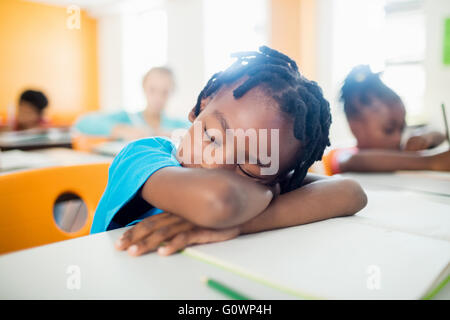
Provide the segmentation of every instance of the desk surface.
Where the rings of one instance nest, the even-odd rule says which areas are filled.
[[[249,279],[227,269],[193,258],[199,253],[204,252],[222,257],[225,253],[240,256],[246,252],[235,252],[237,246],[248,253],[245,243],[250,243],[253,248],[246,259],[241,259],[244,264],[251,263],[258,272],[265,270],[272,274],[272,278],[290,278],[287,285],[303,281],[309,282],[309,277],[320,280],[320,275],[314,272],[305,278],[292,276],[301,274],[300,270],[307,269],[317,263],[314,259],[301,262],[298,258],[288,262],[282,260],[286,250],[278,250],[274,257],[262,261],[251,261],[263,248],[255,242],[264,238],[292,238],[293,232],[289,234],[281,230],[253,235],[227,242],[192,247],[189,254],[178,254],[168,257],[161,257],[156,254],[149,254],[136,258],[131,257],[125,252],[116,251],[112,245],[124,230],[116,230],[39,247],[0,256],[0,299],[224,299],[222,295],[203,285],[200,279],[206,275],[222,282],[254,299],[291,299],[299,297]],[[80,276],[80,289],[69,289],[68,284],[73,278],[71,266],[76,266]],[[448,284],[434,299],[450,299],[450,286]],[[331,258],[332,269],[339,266]],[[327,275],[324,275],[323,281],[327,287]],[[301,227],[290,228],[291,231],[301,230]],[[403,266],[397,266],[394,270],[404,270]],[[291,275],[286,275],[286,270],[291,270]],[[273,249],[274,244],[263,251]],[[298,243],[302,242],[301,232]],[[314,246],[309,246],[311,250],[315,251]]]
[[[426,194],[450,197],[450,172],[415,171],[400,171],[393,173],[348,173],[342,174],[342,176],[354,179],[361,183],[363,187],[375,187],[377,186],[391,189],[392,190],[408,190],[414,192]]]
[[[124,230],[115,230],[107,232],[30,249],[0,256],[0,299],[225,299],[222,295],[206,286],[201,281],[202,277],[207,276],[222,282],[252,298],[259,299],[292,299],[293,297],[265,286],[182,254],[162,258],[156,254],[149,254],[136,258],[131,257],[125,252],[114,250],[113,243]],[[68,289],[67,284],[71,275],[69,266],[78,266],[80,273],[80,289]]]
[[[116,251],[112,244],[124,230],[117,230],[22,251],[0,256],[0,299],[27,298],[68,299],[221,299],[221,295],[204,286],[199,279],[204,276],[210,276],[253,298],[260,299],[286,299],[299,297],[249,279],[227,269],[218,267],[213,261],[224,261],[262,275],[284,286],[302,288],[308,293],[331,292],[326,279],[334,281],[347,291],[349,297],[357,291],[364,294],[365,266],[374,263],[381,266],[390,297],[405,297],[405,290],[399,292],[400,284],[420,292],[425,287],[428,277],[435,275],[449,260],[450,198],[440,195],[410,191],[405,188],[387,189],[376,183],[363,183],[368,188],[369,200],[368,207],[355,217],[334,219],[307,225],[246,236],[225,242],[194,247],[184,253],[165,258],[152,253],[138,258],[131,258],[126,253]],[[67,273],[69,266],[79,266],[81,283],[80,290],[66,288],[71,275]],[[450,299],[450,284],[438,293],[435,299]],[[208,263],[193,258],[197,253],[212,258]],[[352,256],[360,257],[354,262],[342,258]],[[345,281],[349,277],[357,279],[358,283]],[[325,297],[336,297],[340,292],[335,288],[334,294]],[[385,177],[388,182],[397,176],[391,175]],[[322,275],[317,271],[321,268],[326,271]],[[417,283],[410,280],[424,277]],[[386,261],[392,261],[394,265],[385,265]],[[372,298],[382,297],[373,293]],[[356,276],[351,267],[358,272]]]
[[[0,175],[6,174],[20,170],[53,166],[62,166],[82,164],[104,162],[112,162],[113,157],[77,151],[64,148],[52,148],[38,151],[29,151],[13,150],[0,153]]]

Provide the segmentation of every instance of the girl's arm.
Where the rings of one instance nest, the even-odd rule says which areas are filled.
[[[152,175],[143,186],[141,197],[152,205],[164,211],[173,213],[199,226],[213,228],[224,228],[241,224],[262,212],[268,205],[272,199],[273,194],[269,188],[234,173],[218,169],[198,169],[174,167],[167,167],[159,170]]]
[[[450,151],[434,154],[409,151],[383,150],[361,150],[354,154],[350,154],[347,156],[341,156],[338,160],[340,172],[345,172],[352,171],[359,172],[388,172],[400,170],[425,170],[450,171]]]
[[[298,189],[279,196],[260,214],[237,226],[218,229],[200,227],[175,215],[168,213],[159,214],[145,219],[132,228],[126,231],[116,244],[116,248],[120,250],[127,250],[131,255],[135,256],[156,250],[163,255],[170,255],[190,245],[228,240],[236,237],[241,234],[250,233],[298,225],[335,217],[351,215],[362,209],[367,204],[367,198],[359,184],[350,179],[334,178],[321,178],[317,176],[308,175],[305,181],[305,185]],[[163,247],[159,246],[163,242],[165,243]]]
[[[366,206],[367,202],[367,198],[365,193],[358,183],[353,180],[344,178],[330,178],[308,175],[305,182],[305,185],[300,188],[281,195],[274,199],[267,209],[254,218],[246,222],[240,226],[240,232],[244,234],[304,224],[335,217],[353,215]]]

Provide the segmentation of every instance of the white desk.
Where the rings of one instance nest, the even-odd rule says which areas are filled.
[[[124,230],[113,231],[61,242],[0,256],[0,299],[227,299],[201,282],[202,277],[209,276],[228,285],[238,291],[256,299],[292,299],[293,297],[260,284],[256,283],[224,270],[181,254],[165,257],[161,257],[156,254],[149,254],[136,258],[131,257],[125,252],[114,250],[113,243]],[[70,275],[66,273],[70,265],[78,266],[81,274],[80,289],[67,289],[67,282]]]
[[[218,267],[224,261],[238,268],[258,274],[278,285],[327,298],[333,298],[345,292],[344,297],[351,297],[356,291],[362,294],[358,297],[379,298],[411,297],[398,289],[403,287],[421,291],[425,286],[426,280],[415,281],[426,273],[428,277],[436,274],[449,260],[450,247],[448,237],[450,198],[393,187],[390,191],[378,184],[362,184],[368,186],[369,202],[368,207],[355,217],[334,219],[302,226],[245,236],[225,242],[192,247],[183,254],[166,257],[150,254],[137,258],[130,257],[124,252],[114,250],[113,243],[124,230],[117,230],[0,256],[0,299],[28,298],[61,299],[219,299],[224,297],[203,285],[200,280],[202,276],[210,276],[253,298],[262,299],[287,299],[299,297],[249,279],[229,270]],[[365,286],[367,268],[369,264],[381,265],[385,294],[375,292],[367,294]],[[68,280],[67,268],[72,265],[79,266],[81,273],[81,290],[69,290],[66,285]],[[446,285],[435,298],[440,299],[450,299],[450,285]],[[208,263],[192,258],[198,254],[206,255]],[[425,261],[424,269],[412,269]],[[334,289],[330,291],[330,283],[338,284]],[[325,266],[325,272],[320,273],[316,270]],[[353,256],[358,258],[352,262],[346,258]],[[385,265],[386,261],[393,261],[392,265]],[[387,226],[395,227],[396,231],[390,230]]]
[[[22,170],[55,166],[61,166],[105,162],[112,162],[113,158],[112,156],[107,156],[77,151],[65,148],[52,148],[36,151],[26,151],[14,150],[2,152],[0,154],[0,175]]]
[[[191,257],[205,253],[220,259],[229,258],[232,263],[254,270],[258,273],[269,273],[269,278],[281,279],[288,287],[294,284],[307,285],[310,280],[315,282],[322,277],[314,271],[320,255],[328,261],[330,270],[345,270],[347,262],[335,260],[323,256],[324,250],[329,244],[320,240],[321,236],[317,235],[318,242],[314,244],[304,242],[304,235],[316,234],[317,225],[311,224],[303,227],[297,227],[247,236],[226,242],[192,247],[189,254],[178,254],[168,257],[161,257],[156,254],[149,254],[136,258],[131,257],[125,252],[116,251],[113,247],[113,243],[124,230],[118,230],[61,242],[0,256],[0,299],[223,299],[223,296],[202,284],[200,279],[204,276],[212,277],[255,299],[291,299],[299,297],[249,279],[212,264]],[[80,271],[80,289],[68,289],[67,283],[71,275],[66,273],[71,265],[78,266]],[[407,271],[408,266],[398,265],[390,274],[384,273],[385,282],[389,284],[388,277],[398,274],[407,279],[399,270]],[[440,299],[450,299],[450,287],[448,284],[435,298]],[[346,235],[350,237],[367,235],[367,227],[355,229],[358,234]],[[365,254],[363,264],[377,262],[376,257]],[[322,278],[325,292],[327,290],[329,274],[324,274]],[[341,250],[339,237],[331,246],[333,250]],[[396,241],[393,245],[400,245],[413,253],[414,248],[408,248],[408,244]],[[355,278],[364,279],[365,270],[361,269]],[[339,220],[330,220],[324,222],[329,228]],[[381,244],[376,250],[380,253],[389,249]],[[284,248],[280,248],[276,241],[281,241],[287,244]],[[314,259],[303,259],[315,252]],[[415,248],[419,243],[417,237],[412,244]],[[343,278],[337,278],[331,281],[346,282]],[[374,249],[376,245],[366,249],[367,253]],[[427,251],[424,257],[434,254]],[[364,252],[364,248],[359,248],[358,252]],[[238,256],[238,264],[234,260]],[[323,232],[328,232],[332,229],[327,229]]]

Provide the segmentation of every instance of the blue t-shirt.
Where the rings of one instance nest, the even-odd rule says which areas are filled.
[[[169,139],[161,137],[151,137],[132,142],[125,147],[114,159],[109,169],[109,174],[107,186],[97,207],[94,217],[91,229],[91,233],[96,233],[114,229],[134,224],[145,218],[162,212],[163,211],[150,205],[140,196],[140,190],[144,184],[152,174],[163,167],[174,166],[181,166],[175,157],[176,149],[173,143]]]

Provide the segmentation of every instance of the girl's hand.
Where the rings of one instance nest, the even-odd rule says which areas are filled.
[[[424,134],[410,137],[406,143],[404,150],[411,151],[415,151],[424,150],[428,149],[433,148],[441,144],[445,139],[445,135],[436,131],[432,131],[434,132],[429,132]]]
[[[428,138],[428,136],[414,136],[410,138],[409,138],[404,148],[405,151],[415,151],[424,150],[428,149],[431,145],[432,143],[431,139]]]
[[[217,230],[199,227],[184,219],[172,214],[166,212],[146,218],[130,229],[125,232],[118,240],[115,245],[118,250],[127,250],[130,255],[134,256],[138,256],[148,252],[157,250],[160,255],[170,255],[190,245],[203,243],[223,241],[237,237],[240,232],[238,227]],[[164,242],[164,246],[160,245]]]

